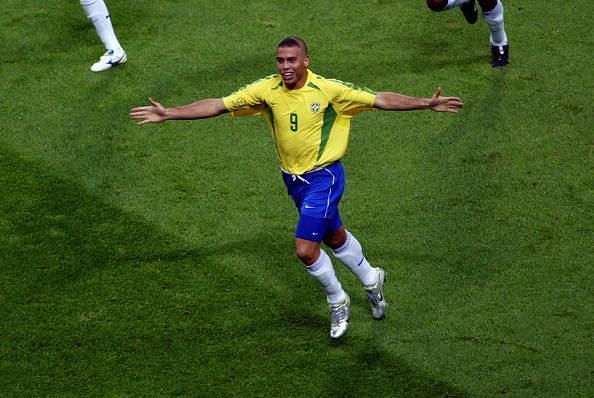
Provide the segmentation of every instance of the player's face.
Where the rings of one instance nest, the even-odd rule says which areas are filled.
[[[277,50],[277,55],[276,57],[278,70],[285,84],[288,89],[298,89],[302,87],[307,80],[307,68],[309,64],[309,57],[305,54],[304,50],[298,47],[279,47]]]

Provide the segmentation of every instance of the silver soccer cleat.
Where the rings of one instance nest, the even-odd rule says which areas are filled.
[[[333,339],[339,339],[345,335],[348,329],[349,323],[349,316],[350,300],[347,294],[345,301],[339,304],[330,304],[331,318],[331,324],[330,337]]]
[[[373,318],[379,320],[384,319],[386,311],[387,303],[384,298],[383,289],[384,283],[386,279],[386,274],[384,269],[377,267],[378,275],[378,279],[377,283],[373,286],[367,287],[365,289],[367,292],[368,298],[371,304],[372,314]]]

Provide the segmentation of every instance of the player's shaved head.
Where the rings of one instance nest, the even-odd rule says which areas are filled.
[[[297,47],[303,50],[304,54],[308,56],[308,51],[307,46],[304,40],[298,37],[294,36],[291,36],[284,39],[278,44],[277,49],[283,47]]]

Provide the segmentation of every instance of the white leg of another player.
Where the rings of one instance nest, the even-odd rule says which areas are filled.
[[[509,62],[509,52],[508,39],[504,27],[504,9],[501,1],[497,0],[495,7],[488,11],[483,11],[483,17],[487,24],[490,32],[490,38],[492,57],[492,61],[491,65],[494,67],[501,67],[507,65]]]
[[[487,24],[490,32],[490,41],[492,45],[497,46],[503,46],[508,44],[507,36],[504,27],[504,10],[502,2],[498,0],[496,6],[492,10],[483,13],[483,17]]]
[[[449,9],[453,8],[469,1],[470,0],[448,0],[447,4],[444,9],[446,10]]]
[[[103,71],[109,69],[114,66],[126,62],[127,60],[126,54],[118,40],[112,25],[110,14],[104,1],[102,0],[79,0],[88,18],[93,24],[100,39],[104,45],[106,50],[105,54],[101,57],[99,61],[91,66],[91,70],[95,72]]]

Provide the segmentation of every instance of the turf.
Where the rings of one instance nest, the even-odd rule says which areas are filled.
[[[77,1],[42,4],[31,0],[5,0],[0,18],[2,96],[0,102],[0,396],[218,396],[589,397],[593,395],[593,190],[592,36],[587,33],[594,16],[588,1],[504,1],[512,64],[499,70],[489,67],[488,33],[482,20],[468,26],[458,10],[432,14],[422,1],[302,2],[108,1],[115,29],[129,56],[128,64],[98,75],[87,71],[103,49]],[[323,295],[293,255],[294,209],[281,183],[272,140],[260,118],[222,118],[139,127],[127,118],[130,108],[144,104],[149,95],[169,106],[226,95],[244,84],[274,72],[274,47],[281,38],[295,34],[308,40],[314,72],[377,89],[429,97],[438,84],[446,95],[459,95],[467,106],[458,116],[424,112],[364,114],[354,119],[349,152],[344,161],[349,183],[342,207],[344,221],[363,243],[370,262],[387,270],[388,317],[381,322],[371,320],[364,292],[341,265],[336,270],[352,300],[352,322],[347,338],[338,344],[328,341],[329,318]]]

